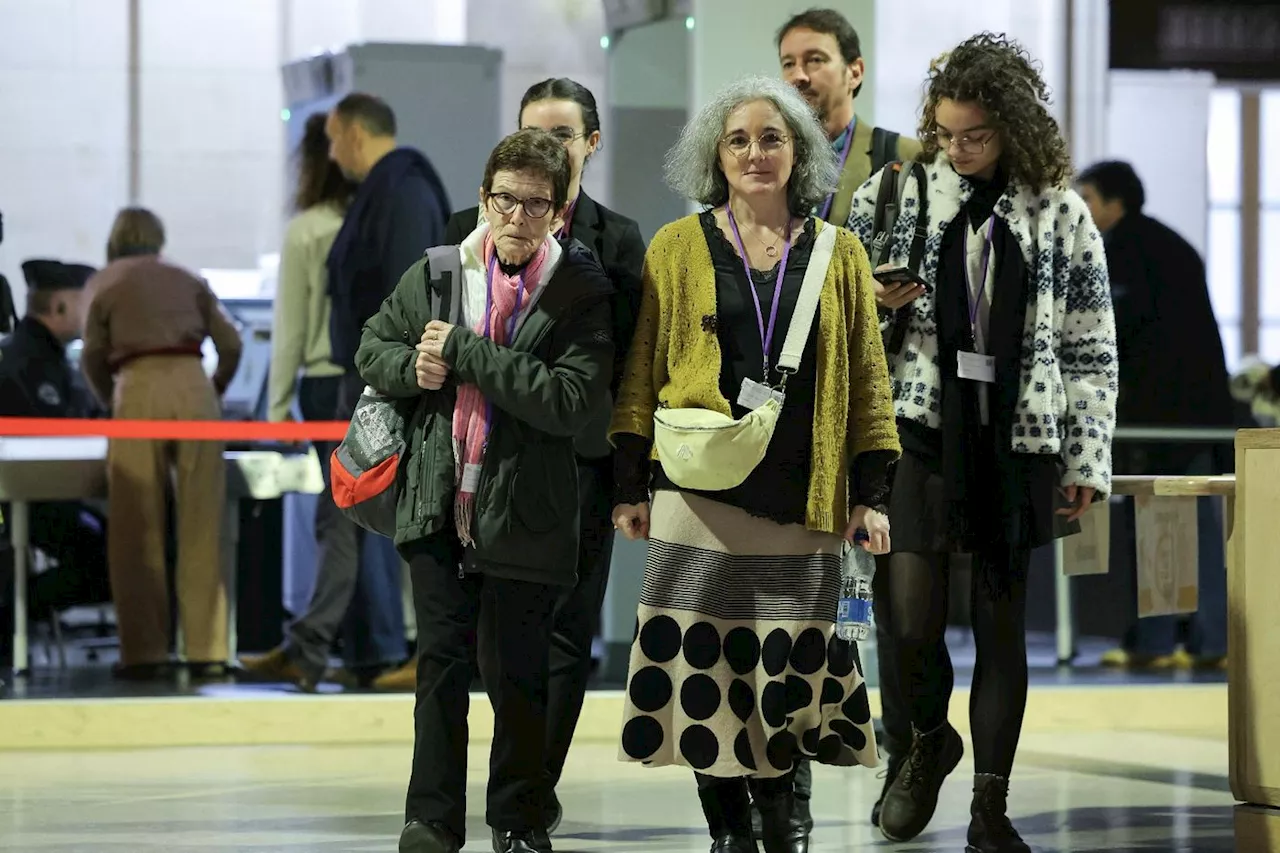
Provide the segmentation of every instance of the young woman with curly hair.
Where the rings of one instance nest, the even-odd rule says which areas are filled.
[[[976,664],[969,702],[975,769],[969,853],[1024,853],[1029,850],[1006,817],[1006,798],[1026,701],[1025,593],[1030,551],[1072,530],[1090,504],[1107,498],[1117,383],[1115,331],[1102,241],[1082,199],[1068,185],[1071,169],[1065,141],[1048,110],[1048,89],[1024,48],[1004,37],[984,32],[932,63],[921,127],[925,195],[907,166],[898,175],[904,194],[890,247],[881,259],[873,241],[877,200],[885,170],[858,190],[848,225],[870,249],[877,270],[908,265],[917,226],[926,237],[917,270],[925,284],[876,284],[903,456],[894,473],[889,515],[894,519],[892,554],[884,558],[876,579],[876,614],[892,639],[896,672],[911,718],[913,741],[907,755],[893,756],[878,823],[885,837],[900,842],[917,836],[932,819],[941,785],[963,756],[963,740],[946,718],[955,676],[944,640],[951,561],[956,554],[971,555]]]

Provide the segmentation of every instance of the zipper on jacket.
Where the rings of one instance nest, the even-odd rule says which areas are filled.
[[[428,486],[425,476],[420,484],[417,509],[415,520],[417,522],[421,522],[425,514],[425,493]],[[424,437],[420,451],[423,455],[423,463],[424,469],[428,462],[428,458],[426,455],[428,447],[427,437],[429,434],[429,430],[424,429]]]

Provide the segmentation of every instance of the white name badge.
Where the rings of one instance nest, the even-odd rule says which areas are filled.
[[[460,487],[462,492],[474,494],[478,491],[482,466],[477,464],[465,464]]]
[[[995,383],[995,361],[992,356],[976,353],[961,351],[958,354],[958,376],[962,379],[986,383]]]
[[[776,400],[781,406],[784,402],[785,397],[784,392],[744,377],[737,404],[749,410],[754,410],[765,404],[771,398]]]

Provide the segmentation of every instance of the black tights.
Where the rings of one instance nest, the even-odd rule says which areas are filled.
[[[1020,551],[1009,554],[974,554],[971,587],[972,622],[976,649],[976,662],[970,698],[970,722],[976,773],[1009,777],[1013,765],[1026,704],[1028,681],[1025,634],[1026,582],[1029,552]],[[948,556],[939,554],[895,553],[882,560],[875,578],[876,615],[893,641],[903,699],[916,729],[928,733],[945,723],[955,675],[945,641],[950,576]],[[992,584],[987,573],[998,573],[1000,581]]]
[[[776,778],[736,777],[713,777],[694,772],[707,820],[709,830],[713,838],[728,833],[741,838],[749,838],[752,833],[749,803],[753,800],[759,803],[768,802],[790,795],[793,791],[795,770]]]

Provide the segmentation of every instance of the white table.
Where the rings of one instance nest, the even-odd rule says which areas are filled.
[[[14,555],[14,621],[13,670],[20,673],[28,669],[27,581],[30,547],[29,509],[31,502],[84,500],[107,497],[106,457],[108,440],[100,437],[0,438],[0,502],[10,503],[8,523]],[[236,656],[236,548],[239,536],[239,500],[271,500],[290,492],[318,494],[324,489],[318,460],[313,452],[288,455],[273,451],[229,451],[225,453],[227,483],[222,548],[229,617],[229,658]]]

